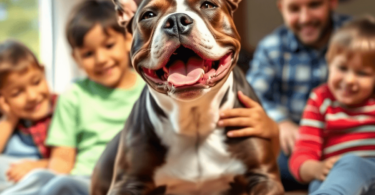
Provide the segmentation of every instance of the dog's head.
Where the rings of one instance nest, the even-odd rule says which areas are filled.
[[[227,78],[234,65],[237,61],[240,48],[240,38],[233,21],[232,17],[233,13],[241,0],[143,0],[140,4],[133,18],[127,25],[128,31],[133,34],[133,41],[131,51],[131,55],[132,63],[135,69],[153,89],[160,93],[167,94],[173,98],[187,101],[195,99],[203,95],[219,84],[224,82]]]

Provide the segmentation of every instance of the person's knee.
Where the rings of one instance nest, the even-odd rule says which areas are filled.
[[[361,165],[363,161],[364,160],[360,157],[355,155],[349,154],[342,156],[336,163],[335,166],[345,166],[356,167]]]
[[[26,175],[23,179],[23,180],[33,178],[37,178],[41,180],[45,180],[47,181],[56,176],[55,175],[55,174],[50,171],[46,169],[35,169],[33,170]]]
[[[311,182],[310,183],[308,188],[309,194],[315,192],[317,190],[318,190],[322,183],[323,182],[318,180],[314,180]]]
[[[42,194],[61,194],[65,191],[68,191],[70,187],[74,185],[74,182],[70,177],[62,175],[57,175],[59,176],[54,177],[45,187]]]
[[[89,182],[83,181],[76,179],[75,179],[71,176],[58,175],[49,182],[47,186],[44,187],[41,194],[44,195],[69,195],[73,194],[77,195],[84,194],[88,194],[89,188]]]

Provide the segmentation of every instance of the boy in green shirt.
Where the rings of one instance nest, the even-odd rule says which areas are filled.
[[[134,103],[138,98],[144,86],[144,82],[131,68],[128,57],[131,39],[117,23],[113,9],[113,5],[109,2],[86,1],[77,7],[67,25],[67,38],[72,50],[73,57],[77,63],[85,72],[88,78],[77,82],[65,93],[60,96],[47,140],[47,145],[53,146],[50,169],[60,173],[70,173],[74,175],[90,175],[99,156],[109,141],[122,129]]]

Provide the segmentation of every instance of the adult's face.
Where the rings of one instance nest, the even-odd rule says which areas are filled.
[[[337,6],[338,0],[278,0],[278,7],[281,13],[285,23],[290,30],[292,30],[299,40],[305,45],[314,47],[323,39],[325,34],[329,31],[330,25],[330,17],[332,12]]]

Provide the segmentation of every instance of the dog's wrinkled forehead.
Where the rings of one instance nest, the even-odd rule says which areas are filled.
[[[237,7],[240,0],[143,0],[140,5],[129,27],[133,34],[133,40],[132,53],[142,49],[142,46],[149,44],[155,32],[159,28],[161,28],[165,21],[171,14],[180,13],[185,13],[194,20],[198,21],[199,25],[204,25],[214,37],[229,36],[235,38],[239,38],[239,36],[234,25],[232,18],[232,14]]]

